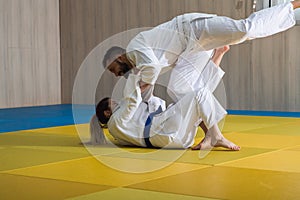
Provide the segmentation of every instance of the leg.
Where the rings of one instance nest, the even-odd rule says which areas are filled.
[[[203,121],[201,121],[201,123],[199,125],[203,131],[205,135],[205,137],[206,137],[208,130]],[[203,142],[205,138],[203,138],[199,144],[202,143],[203,143]]]
[[[300,8],[300,1],[298,0],[291,2],[293,6],[294,9]]]
[[[295,22],[293,9],[299,6],[299,1],[295,1],[292,3],[287,3],[272,7],[267,9],[261,10],[250,15],[247,19],[239,20],[234,20],[230,18],[226,17],[212,17],[212,18],[196,20],[192,22],[192,26],[200,45],[206,50],[208,50],[227,45],[237,44],[249,39],[260,38],[269,36],[286,30],[290,28],[295,25]]]
[[[153,146],[169,148],[188,148],[193,145],[197,127],[196,123],[200,118],[204,120],[200,125],[206,133],[206,137],[202,142],[197,149],[206,149],[214,147],[222,147],[234,150],[239,150],[239,147],[226,139],[222,134],[216,124],[226,115],[226,112],[213,96],[211,92],[206,89],[197,91],[197,93],[191,92],[188,93],[175,104],[162,113],[154,117],[152,123],[151,128],[150,139]]]
[[[198,125],[201,127],[205,134],[205,136],[208,130],[203,121],[200,121],[202,122]]]
[[[214,53],[211,59],[216,66],[220,66],[220,64],[224,55],[230,50],[230,46],[228,45],[221,47],[214,50]],[[201,127],[205,134],[206,134],[208,130],[204,123],[202,122],[204,121],[202,121],[199,126]]]
[[[168,93],[174,102],[176,102],[185,96],[189,92],[193,92],[199,87],[201,87],[201,83],[200,79],[203,79],[200,77],[206,66],[209,60],[210,62],[211,55],[213,51],[205,52],[207,51],[199,51],[198,50],[188,51],[180,55],[174,67],[171,71],[171,74],[169,79],[168,88]],[[208,78],[207,74],[205,74],[205,78],[209,79]],[[217,69],[214,70],[217,71]]]
[[[230,50],[230,49],[229,45],[228,45],[215,49],[214,54],[211,60],[218,66],[220,66],[220,64],[224,55],[226,55],[224,54]]]
[[[222,77],[219,77],[225,73],[219,68],[218,68],[225,53],[229,51],[230,47],[228,45],[223,47],[217,48],[211,58],[210,52],[200,51],[193,51],[181,56],[180,57],[177,62],[171,73],[167,89],[168,94],[172,99],[175,102],[184,97],[187,92],[192,92],[202,87],[208,87],[212,92],[216,88]]]
[[[226,113],[223,109],[218,103],[210,91],[204,89],[197,92],[196,99],[197,99],[199,115],[203,119],[203,123],[200,124],[203,128],[207,130],[207,132],[205,138],[196,146],[192,149],[210,149],[213,147],[222,147],[227,148],[233,150],[240,150],[240,147],[231,142],[224,137],[216,124],[225,116],[221,113]]]
[[[214,125],[212,128],[208,129],[207,128],[202,120],[201,123],[199,125],[204,132],[205,134],[205,138],[198,144],[196,146],[192,147],[192,150],[209,149],[213,148],[214,147],[222,147],[227,148],[233,150],[240,150],[240,147],[236,145],[230,141],[225,138],[222,134],[217,125]]]

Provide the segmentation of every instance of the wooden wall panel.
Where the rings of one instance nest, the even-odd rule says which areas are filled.
[[[248,42],[235,46],[231,46],[230,50],[221,62],[221,66],[225,72],[223,80],[226,87],[227,104],[230,109],[239,109],[243,108],[248,110],[251,109],[253,91],[251,86],[253,81],[252,73],[251,60],[251,50],[252,44]]]
[[[285,67],[282,68],[285,68],[283,69],[288,71],[289,81],[288,96],[285,97],[288,99],[289,110],[294,111],[299,111],[300,109],[300,55],[300,46],[298,45],[298,41],[300,30],[300,26],[297,26],[287,32],[286,35],[285,39],[286,41],[285,45],[286,45],[285,51],[286,55],[286,60],[287,62]]]
[[[299,111],[300,109],[300,83],[299,79],[300,75],[300,69],[297,69],[295,75],[295,79],[297,80],[295,84],[296,86],[295,90],[290,93],[292,94],[296,94],[294,95],[290,95],[293,97],[289,98],[291,100],[289,101],[295,102],[295,106],[290,109],[292,111]]]
[[[7,101],[7,96],[4,91],[6,91],[7,83],[6,79],[7,61],[7,50],[7,31],[0,31],[0,92],[0,105],[6,105]],[[7,30],[7,10],[5,4],[5,0],[0,0],[0,30]]]
[[[8,46],[11,48],[31,48],[32,46],[33,20],[33,0],[12,0],[10,1],[6,1],[8,12],[8,18],[7,18],[9,26],[8,27]]]
[[[40,105],[51,104],[56,104],[61,103],[61,81],[60,58],[60,48],[59,15],[59,1],[39,0],[34,0],[34,8],[35,12],[33,12],[34,28],[34,35],[33,39],[34,47],[33,49],[34,53],[33,61],[35,66],[34,75],[37,84],[35,88],[35,100],[36,104]]]
[[[33,101],[34,93],[34,87],[30,86],[35,85],[35,81],[33,77],[33,73],[32,52],[30,49],[21,48],[23,49],[15,48],[10,48],[8,51],[8,61],[7,82],[9,83],[7,86],[9,103],[8,101],[8,107],[20,107],[24,105],[28,105],[29,103]]]
[[[300,111],[300,106],[297,102],[299,98],[299,90],[298,86],[300,82],[300,79],[297,73],[297,67],[298,69],[300,64],[299,53],[299,48],[296,42],[300,29],[297,26],[292,29],[284,33],[281,33],[271,37],[253,41],[252,57],[253,77],[253,89],[254,93],[253,98],[253,109],[258,110],[267,110],[290,111]]]
[[[288,105],[286,101],[286,93],[288,90],[288,70],[284,71],[284,67],[286,64],[285,59],[286,61],[284,50],[284,34],[278,34],[271,37],[253,41],[253,49],[260,49],[260,51],[253,51],[252,57],[253,77],[253,82],[254,94],[253,105],[254,109],[259,110],[263,109],[266,110],[286,110]]]
[[[59,30],[59,0],[1,0],[0,3],[0,54],[0,69],[1,75],[0,87],[1,91],[0,100],[0,108],[17,107],[56,104],[61,103],[60,49]]]

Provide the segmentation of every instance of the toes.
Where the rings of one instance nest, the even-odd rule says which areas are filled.
[[[240,147],[236,145],[235,145],[230,148],[230,149],[235,151],[239,151],[240,149]]]
[[[191,148],[193,150],[200,150],[201,146],[201,144],[199,144]]]

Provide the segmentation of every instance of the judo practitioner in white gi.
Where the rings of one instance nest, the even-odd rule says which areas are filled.
[[[202,146],[201,149],[209,149],[213,147],[223,147],[238,151],[240,147],[227,140],[221,133],[216,124],[225,116],[215,115],[215,109],[219,109],[220,105],[217,107],[212,107],[210,103],[214,101],[213,95],[204,89],[188,93],[176,103],[165,109],[165,102],[160,98],[152,96],[148,102],[143,102],[142,99],[139,85],[140,75],[130,74],[127,80],[124,92],[124,98],[118,105],[109,98],[105,98],[98,103],[96,110],[96,115],[94,115],[90,123],[90,130],[92,137],[91,141],[95,144],[105,144],[106,140],[100,125],[107,124],[110,134],[122,145],[131,145],[143,147],[174,148],[189,148],[194,144],[194,140],[196,133],[196,128],[198,127],[200,117],[209,127],[207,134],[205,147]]]
[[[126,54],[120,53],[120,49],[112,49],[108,51],[104,58],[103,62],[108,69],[117,76],[121,76],[132,69],[139,74],[140,80],[139,79],[140,89],[136,91],[143,93],[148,90],[148,98],[151,98],[152,92],[151,88],[156,82],[158,75],[169,69],[173,69],[168,87],[169,94],[176,103],[190,93],[198,94],[200,91],[211,99],[210,106],[215,108],[211,116],[207,116],[203,113],[199,114],[206,128],[210,130],[224,116],[226,112],[213,97],[212,93],[218,81],[213,81],[214,79],[218,80],[223,75],[211,60],[211,55],[214,49],[226,45],[230,45],[237,44],[250,39],[265,37],[284,31],[295,25],[295,18],[293,10],[300,7],[300,1],[295,1],[290,3],[286,3],[251,14],[247,19],[239,20],[235,20],[225,17],[221,17],[214,15],[196,13],[186,14],[177,17],[148,31],[139,33],[129,44],[126,50]],[[210,145],[211,135],[215,135],[218,130],[213,134],[209,134],[197,148],[201,148]],[[215,124],[211,124],[207,119],[212,120]],[[204,74],[212,74],[209,78]]]
[[[141,32],[135,37],[131,41],[127,47],[126,51],[114,47],[108,51],[103,60],[104,66],[108,66],[108,69],[117,76],[121,76],[131,69],[135,68],[141,72],[141,80],[142,92],[148,85],[154,85],[159,75],[169,69],[176,67],[182,59],[188,59],[191,54],[201,51],[212,52],[213,49],[227,45],[238,44],[246,40],[265,37],[287,30],[295,25],[295,17],[293,9],[300,7],[300,0],[286,3],[256,12],[252,14],[246,19],[236,20],[226,17],[209,14],[191,13],[178,16],[168,22],[162,24],[148,31]],[[200,68],[200,72],[203,67],[191,62],[194,67]],[[206,64],[209,60],[200,62]]]

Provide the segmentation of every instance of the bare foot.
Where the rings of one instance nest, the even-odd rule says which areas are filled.
[[[200,150],[201,146],[203,143],[205,138],[203,139],[202,140],[202,141],[195,146],[190,148],[193,150]]]
[[[217,141],[215,145],[213,146],[216,147],[221,147],[236,151],[239,151],[240,149],[240,147],[230,141],[224,137],[222,139],[218,140]]]
[[[228,45],[218,48],[216,48],[212,57],[212,61],[218,66],[219,66],[222,60],[222,59],[226,52],[228,52],[230,50],[230,46]]]
[[[206,136],[200,143],[193,147],[192,146],[192,150],[208,150],[213,148],[214,147],[221,147],[235,151],[239,151],[240,149],[240,147],[227,139],[224,137],[217,139],[213,139],[212,137],[208,136]]]
[[[240,147],[236,145],[230,141],[225,138],[222,134],[217,124],[214,125],[210,127],[212,128],[209,128],[204,138],[200,143],[193,147],[192,146],[192,150],[209,150],[213,148],[214,147],[221,147],[236,151],[240,150]]]
[[[300,7],[300,1],[298,0],[291,2],[293,6],[294,9],[296,9]]]
[[[209,150],[213,148],[217,142],[217,140],[214,140],[210,135],[206,135],[202,141],[198,144],[196,146],[192,147],[192,150]]]
[[[230,50],[230,46],[229,45],[225,45],[225,46],[218,48],[215,49],[215,53],[224,54]]]

